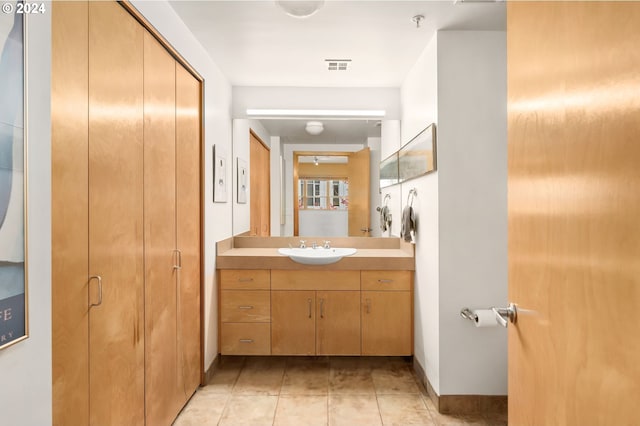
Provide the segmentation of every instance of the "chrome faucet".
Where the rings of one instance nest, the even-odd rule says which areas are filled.
[[[324,243],[323,248],[327,249],[331,249],[330,242],[329,240],[325,240]]]
[[[318,248],[318,246],[316,242],[314,242],[316,241],[312,242],[312,248],[314,249]]]
[[[306,248],[305,240],[300,240],[300,244],[299,248],[303,248],[302,249]]]

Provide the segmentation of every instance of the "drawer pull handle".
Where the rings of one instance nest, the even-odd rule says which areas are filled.
[[[324,317],[324,299],[320,299],[320,318],[323,319]]]
[[[307,300],[308,304],[308,318],[312,318],[312,299],[310,298]]]
[[[381,284],[391,283],[394,281],[391,279],[379,279],[376,281]]]
[[[239,278],[238,281],[241,282],[251,282],[255,279],[251,278]]]
[[[239,339],[239,342],[242,343],[252,343],[254,342],[253,339]]]
[[[254,308],[254,306],[246,305],[248,306],[238,306],[238,309],[245,310],[250,310]]]

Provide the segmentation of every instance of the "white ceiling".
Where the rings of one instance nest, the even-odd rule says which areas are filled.
[[[352,1],[330,0],[313,16],[301,19],[288,16],[272,1],[236,1],[171,1],[170,4],[203,45],[232,84],[238,86],[354,87],[399,87],[407,73],[436,31],[442,29],[473,30],[504,30],[506,25],[505,3],[436,1]],[[323,60],[349,58],[353,60],[348,71],[328,71]],[[420,13],[426,18],[419,30],[411,18]]]
[[[252,1],[237,0],[233,1],[170,1],[171,5],[201,43],[233,86],[354,87],[399,87],[406,75],[437,30],[504,30],[506,26],[506,11],[504,2],[488,2],[473,0],[460,1],[456,4],[452,1],[356,1],[328,0],[322,9],[309,18],[300,19],[287,16],[272,0]],[[358,120],[323,120],[326,129],[320,136],[310,136],[304,132],[304,120],[261,120],[271,134],[283,136],[287,141],[325,143],[351,143],[381,134],[373,122]],[[324,59],[352,59],[349,71],[327,71]],[[419,13],[426,18],[419,29],[411,19]]]

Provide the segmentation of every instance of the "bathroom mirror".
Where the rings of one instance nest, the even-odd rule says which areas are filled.
[[[436,170],[436,157],[435,124],[431,124],[422,131],[402,147],[398,152],[398,172],[399,182],[403,182],[410,179],[432,172]]]
[[[380,204],[379,196],[380,129],[379,121],[357,119],[323,120],[324,131],[319,135],[309,135],[305,130],[306,120],[290,119],[235,119],[234,124],[233,158],[247,159],[248,167],[251,175],[251,154],[249,148],[250,131],[259,137],[269,149],[271,174],[270,191],[270,235],[279,236],[310,235],[316,237],[349,236],[378,236],[373,233],[372,211]],[[233,235],[245,234],[250,227],[250,218],[253,211],[249,195],[246,204],[238,203],[234,195],[233,206]],[[350,154],[367,149],[365,164],[355,166],[350,177],[348,169]],[[353,231],[349,232],[348,218],[357,209],[370,220],[350,225]],[[360,196],[354,207],[351,198],[352,183],[355,178],[358,187],[367,188],[356,191]],[[299,175],[294,177],[295,170],[300,166]],[[237,193],[234,181],[233,193]],[[309,223],[306,217],[314,217]]]
[[[393,154],[385,159],[380,163],[379,170],[379,182],[380,188],[384,188],[398,183],[399,179],[399,166],[398,162],[399,156],[397,151]]]

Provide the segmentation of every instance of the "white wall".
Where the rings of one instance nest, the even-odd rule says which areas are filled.
[[[270,202],[271,210],[271,236],[281,236],[283,231],[283,227],[281,224],[281,197],[285,195],[282,192],[282,181],[284,174],[284,169],[281,174],[280,163],[282,157],[280,136],[272,136],[270,146],[271,147],[270,158],[271,163],[270,168],[271,173],[270,190],[271,198]]]
[[[227,164],[231,163],[232,145],[231,98],[232,88],[227,80],[205,50],[166,1],[155,1],[133,0],[133,4],[191,65],[201,74],[205,81],[204,108],[205,136],[203,149],[204,167],[204,274],[205,284],[204,298],[205,370],[209,367],[218,352],[217,339],[217,296],[215,276],[215,243],[232,236],[232,203],[231,198],[225,203],[213,203],[212,184],[212,147],[215,143],[217,152],[223,152],[227,159]],[[226,182],[232,182],[232,168],[227,167]]]
[[[28,301],[29,339],[0,351],[0,370],[2,378],[0,389],[0,416],[4,425],[46,425],[52,423],[51,321],[51,218],[50,81],[51,59],[51,13],[33,15],[27,15],[27,59],[28,65],[26,82],[28,86],[27,111],[28,183],[28,215],[27,219],[28,233]],[[51,11],[51,3],[45,3],[46,10]]]
[[[440,392],[440,339],[439,316],[440,309],[439,298],[440,287],[439,272],[439,240],[440,232],[438,218],[439,171],[409,181],[400,185],[401,189],[399,196],[403,209],[406,204],[409,190],[415,188],[418,194],[413,203],[418,219],[415,251],[416,255],[414,320],[415,324],[414,347],[416,361],[422,366],[436,392]],[[437,88],[438,72],[437,64],[438,34],[436,34],[427,46],[403,82],[401,89],[402,115],[400,140],[396,150],[409,141],[422,130],[431,123],[438,123],[438,112],[437,108],[438,96]],[[394,211],[394,221],[398,234],[401,215],[397,217]]]
[[[246,108],[319,109],[381,109],[386,111],[385,119],[398,119],[400,114],[400,96],[398,88],[327,88],[305,87],[257,87],[233,86],[233,118],[246,118]]]
[[[501,31],[469,32],[443,32],[438,35],[438,126],[440,144],[438,148],[440,229],[440,390],[442,394],[470,394],[507,395],[507,334],[504,328],[477,329],[458,315],[461,307],[477,308],[507,305],[507,150],[506,33]],[[473,362],[469,362],[469,348],[473,348]]]
[[[507,395],[507,367],[506,332],[503,328],[477,329],[468,321],[461,318],[459,312],[462,307],[481,308],[506,304],[507,299],[506,106],[506,36],[504,32],[482,32],[440,31],[428,46],[402,85],[402,142],[406,143],[430,122],[437,122],[437,172],[401,184],[404,205],[409,188],[416,188],[419,194],[414,204],[419,219],[416,247],[415,316],[415,359],[424,369],[436,392],[441,395]]]
[[[247,204],[237,204],[237,157],[241,158],[246,162],[248,169],[248,182],[250,182],[251,175],[250,150],[250,130],[252,130],[262,141],[266,146],[271,147],[271,135],[258,120],[238,119],[233,119],[233,143],[232,154],[233,168],[232,172],[233,180],[233,184],[231,190],[233,194],[229,201],[233,200],[232,204],[233,216],[232,220],[233,224],[233,235],[237,235],[246,232],[250,230],[250,210],[251,184],[248,185],[247,198]],[[275,153],[269,152],[272,156]]]
[[[379,212],[375,209],[380,206],[381,202],[379,180],[379,167],[381,159],[381,137],[367,137],[367,145],[370,149],[370,227],[372,230],[370,234],[373,237],[381,237],[380,219]]]

